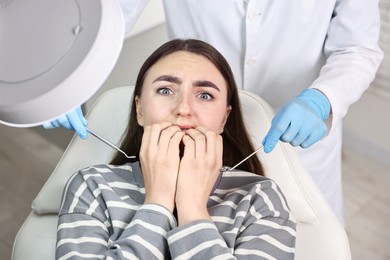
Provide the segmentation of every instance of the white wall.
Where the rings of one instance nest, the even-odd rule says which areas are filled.
[[[163,43],[167,41],[167,37],[165,25],[165,18],[163,8],[162,1],[151,0],[137,21],[134,27],[126,36],[120,56],[115,67],[103,85],[88,101],[84,106],[87,111],[100,95],[111,88],[128,85],[134,85],[136,80],[137,75],[140,68],[143,63],[148,56]]]
[[[135,83],[138,72],[143,63],[148,56],[163,43],[167,40],[165,24],[161,24],[146,31],[126,39],[124,43],[122,51],[117,63],[112,72],[101,88],[91,97],[85,105],[87,111],[100,95],[111,88],[129,85],[134,85]]]
[[[383,161],[390,165],[390,0],[380,0],[381,26],[381,34],[379,43],[384,53],[384,59],[378,71],[377,76],[371,86],[357,103],[351,106],[349,111],[344,120],[344,144]]]
[[[349,111],[344,120],[344,126],[343,139],[345,145],[357,150],[369,156],[374,157],[386,163],[390,164],[390,100],[384,97],[379,96],[373,91],[367,91],[358,102],[351,106]]]

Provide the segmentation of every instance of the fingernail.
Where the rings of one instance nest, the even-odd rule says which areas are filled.
[[[87,139],[87,135],[89,135],[85,132],[81,132],[80,134],[80,138],[85,139],[83,140]]]

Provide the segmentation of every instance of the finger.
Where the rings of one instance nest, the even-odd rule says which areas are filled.
[[[85,127],[86,126],[88,125],[88,122],[86,118],[84,117],[81,107],[77,107],[79,108],[76,108],[76,113],[77,111],[78,116]]]
[[[304,123],[303,121],[300,129],[296,136],[290,141],[290,144],[295,147],[297,146],[301,146],[305,141],[309,141],[311,139],[309,138],[316,130],[317,132],[317,128],[318,120],[312,120],[314,119],[309,117]]]
[[[189,136],[194,140],[195,144],[195,158],[205,157],[203,156],[207,153],[206,149],[206,137],[203,133],[196,129],[190,129],[185,133]]]
[[[161,131],[173,124],[166,122],[162,122],[164,123],[157,124],[147,125],[144,129],[141,146],[140,153],[144,159],[145,156],[149,158],[150,158],[151,155],[152,157],[159,152],[158,147],[159,144]],[[165,147],[164,154],[166,153],[166,149]]]
[[[280,137],[279,140],[283,142],[290,143],[298,134],[300,129],[300,125],[295,122],[291,121],[289,125],[285,131]]]
[[[298,146],[299,146],[308,138],[310,134],[310,130],[309,130],[305,128],[301,128],[299,132],[290,142],[291,145],[295,147]]]
[[[317,142],[315,138],[311,135],[309,135],[307,139],[303,142],[302,143],[300,146],[303,148],[307,148],[311,146],[315,143]]]
[[[185,133],[184,131],[177,131],[173,136],[169,144],[167,152],[168,156],[173,155],[179,155],[180,153],[180,144],[182,140]]]
[[[143,154],[144,156],[146,150],[149,146],[149,142],[151,129],[151,126],[145,126],[144,129],[141,142],[140,152],[140,156],[143,157]]]
[[[49,122],[51,121],[47,122],[45,122],[42,126],[46,129],[53,129],[57,127],[57,125],[56,127],[53,123],[55,122],[53,121]]]
[[[195,142],[190,136],[186,135],[184,135],[182,141],[183,139],[184,148],[184,152],[183,157],[185,158],[194,159],[195,157]]]
[[[206,156],[205,160],[207,159],[209,163],[213,166],[217,166],[219,170],[222,166],[223,162],[223,139],[221,135],[217,133],[202,126],[200,126],[196,128],[198,130],[206,136]]]
[[[67,120],[75,131],[82,139],[86,139],[88,134],[85,126],[82,120],[79,115],[79,112],[76,110],[69,113],[66,115],[67,119]]]
[[[57,128],[61,127],[61,126],[58,120],[54,120],[56,121],[51,121],[52,125]]]
[[[52,122],[46,122],[42,124],[42,127],[46,129],[53,129],[54,128],[51,123]]]
[[[303,148],[307,148],[311,146],[320,140],[326,134],[327,130],[325,123],[321,122],[323,124],[316,125],[314,129],[315,129],[308,137],[300,146]]]
[[[217,146],[219,137],[223,138],[220,135],[202,126],[195,128],[202,133],[206,138],[205,143],[206,141],[206,149],[205,147],[206,153],[208,153],[219,154],[217,149],[219,149]]]
[[[170,145],[174,145],[170,142],[172,142],[172,138],[177,132],[181,132],[181,129],[177,126],[169,126],[161,131],[158,146],[158,151],[165,155],[167,154],[169,149]],[[179,143],[177,143],[177,146],[179,146]]]
[[[142,138],[141,146],[140,150],[140,154],[141,158],[147,157],[148,159],[150,155],[151,157],[150,151],[156,151],[157,149],[157,145],[159,136],[159,132],[157,133],[156,134],[156,130],[152,129],[152,125],[147,125],[149,126],[144,127],[144,132]]]
[[[155,124],[148,126],[150,132],[149,141],[149,145],[150,145],[157,148],[160,141],[160,138],[161,132],[172,124],[167,122],[162,122],[164,123],[156,124]]]
[[[271,127],[269,131],[263,141],[264,149],[265,152],[268,153],[272,151],[281,137],[288,127],[290,123],[290,119],[282,114],[280,115],[278,114],[272,121]]]
[[[223,139],[221,135],[219,135],[217,136],[216,145],[216,154],[220,160],[221,160],[220,165],[222,168],[223,160]]]
[[[222,136],[210,130],[206,132],[206,143],[207,149],[206,147],[207,152],[206,154],[208,159],[211,164],[212,165],[217,165],[219,169],[220,168],[222,167],[223,147],[223,141]]]
[[[66,115],[64,116],[63,116],[59,118],[56,120],[59,124],[60,125],[67,129],[72,130],[74,130],[70,124]]]

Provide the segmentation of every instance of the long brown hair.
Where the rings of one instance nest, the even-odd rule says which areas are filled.
[[[227,104],[231,106],[231,111],[222,134],[223,140],[223,165],[228,166],[233,166],[255,150],[249,136],[243,118],[237,88],[231,68],[225,58],[212,46],[200,40],[188,39],[184,40],[180,39],[174,39],[162,45],[147,58],[140,70],[136,82],[132,100],[129,123],[120,147],[128,154],[132,155],[136,155],[136,159],[128,159],[120,153],[116,153],[111,163],[115,165],[121,165],[130,162],[139,160],[139,154],[143,132],[143,128],[138,124],[136,112],[135,97],[142,95],[142,89],[145,78],[150,68],[157,62],[164,57],[172,53],[179,51],[184,51],[203,56],[213,63],[225,79],[228,88],[227,95]],[[264,175],[263,168],[257,156],[252,157],[238,167],[242,170],[255,173],[260,175]]]

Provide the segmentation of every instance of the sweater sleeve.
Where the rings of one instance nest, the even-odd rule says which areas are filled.
[[[285,200],[280,191],[273,182],[255,184],[237,203],[235,191],[229,195],[220,206],[219,215],[212,216],[213,221],[200,220],[175,228],[168,233],[168,242],[172,259],[254,259],[294,259],[295,251],[296,223],[290,213]],[[237,189],[237,194],[242,195],[244,191]],[[234,209],[227,214],[229,208]]]
[[[56,259],[83,259],[87,258],[112,259],[138,259],[140,255],[148,259],[165,259],[165,255],[168,250],[166,238],[167,232],[176,225],[173,215],[168,210],[161,206],[152,204],[136,205],[126,204],[120,201],[99,200],[95,194],[101,195],[101,190],[90,189],[79,175],[76,175],[67,186],[65,190],[63,202],[59,217],[57,236],[57,240]],[[122,215],[129,215],[129,221],[122,221],[118,218],[113,218],[114,215],[110,215],[111,208]],[[101,182],[99,188],[108,189]]]

